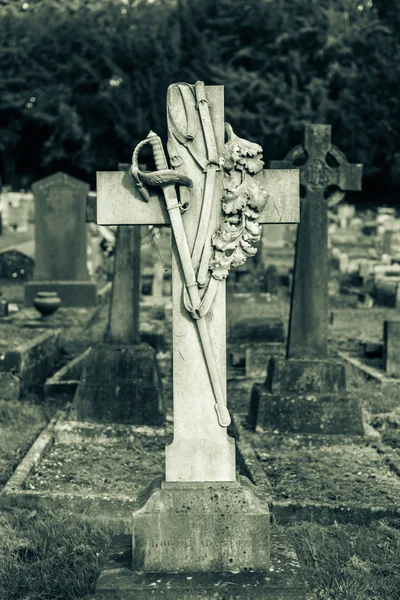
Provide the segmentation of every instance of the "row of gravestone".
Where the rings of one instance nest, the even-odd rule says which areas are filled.
[[[88,271],[86,223],[94,223],[96,219],[96,194],[88,191],[88,184],[60,172],[35,183],[33,187],[35,206],[35,242],[28,241],[1,251],[0,270],[0,277],[4,279],[15,279],[29,282],[25,285],[25,305],[31,307],[33,299],[39,291],[51,292],[55,291],[61,299],[63,306],[94,306],[97,302],[96,284],[92,282]],[[156,298],[169,295],[170,285],[161,261],[156,261],[153,269],[149,269],[142,275],[142,290],[145,295],[152,295]],[[92,248],[98,240],[91,244]]]
[[[282,430],[315,433],[363,433],[361,410],[357,400],[347,396],[343,364],[327,359],[327,326],[328,322],[327,301],[327,208],[324,202],[324,191],[334,184],[342,189],[358,189],[361,181],[361,165],[349,165],[341,153],[330,143],[330,126],[311,126],[306,129],[305,145],[291,153],[283,163],[285,167],[297,166],[289,161],[298,154],[307,151],[308,160],[300,169],[302,186],[305,193],[302,203],[302,224],[298,230],[294,284],[286,359],[274,358],[269,364],[266,384],[253,389],[250,420],[255,424],[263,409],[262,423]],[[157,208],[152,209],[150,204],[140,206],[142,213],[134,215],[130,206],[125,204],[133,190],[129,190],[126,173],[99,174],[100,189],[101,223],[108,224],[136,223],[143,224],[165,224],[166,218]],[[137,305],[130,279],[132,275],[132,262],[128,266],[127,256],[134,256],[134,234],[129,234],[133,225],[120,228],[119,236],[126,235],[125,250],[121,250],[121,270],[129,268],[118,284],[125,286],[119,290],[115,284],[113,297],[123,303],[119,310],[115,310],[111,319],[108,341],[131,344],[138,343],[138,326],[124,314],[124,307]],[[99,374],[88,379],[96,382],[96,393],[91,393],[93,400],[99,396],[102,387]],[[182,378],[182,366],[174,379],[189,381],[191,365],[188,373]],[[111,207],[107,205],[108,188],[114,191],[115,197]],[[338,163],[331,167],[326,155],[331,155]],[[87,418],[90,412],[82,410],[79,416]],[[101,359],[95,359],[92,364],[105,364]],[[173,369],[177,372],[175,349]],[[193,340],[189,345],[191,353],[195,344]],[[84,393],[85,403],[90,394]],[[268,416],[265,407],[270,407]],[[310,393],[314,400],[310,404]]]
[[[224,571],[249,569],[268,572],[270,547],[268,507],[245,479],[236,482],[235,447],[226,430],[230,416],[221,408],[219,383],[225,389],[225,287],[220,284],[212,306],[212,314],[205,320],[198,297],[189,293],[198,286],[187,245],[194,244],[201,219],[201,191],[207,190],[208,170],[200,167],[210,134],[209,107],[220,157],[223,151],[223,90],[221,86],[206,88],[199,82],[194,86],[175,84],[169,88],[167,100],[168,127],[170,137],[168,149],[175,163],[193,181],[191,208],[181,216],[175,189],[167,186],[164,192],[168,213],[161,194],[150,193],[144,203],[137,187],[127,173],[98,173],[98,222],[106,225],[172,224],[175,236],[173,251],[173,350],[174,440],[166,449],[165,481],[155,481],[140,497],[133,518],[133,536],[125,548],[134,566],[123,582],[126,598],[145,598],[143,582],[133,587],[135,571],[161,572],[155,586],[162,583],[162,571],[168,573],[168,585],[174,577],[170,572]],[[259,216],[259,223],[298,222],[298,180],[294,171],[300,154],[307,154],[300,169],[303,196],[300,225],[298,229],[287,359],[271,359],[266,386],[255,386],[252,399],[256,420],[263,411],[263,424],[276,420],[280,431],[298,431],[300,418],[311,433],[363,433],[361,409],[346,393],[343,366],[327,358],[327,219],[326,192],[334,186],[343,189],[360,189],[361,166],[348,164],[343,155],[330,143],[330,126],[311,126],[306,128],[305,144],[287,157],[283,164],[272,164],[281,170],[260,172],[263,189],[270,201]],[[114,562],[112,569],[105,570],[98,587],[99,597],[113,597],[124,575]],[[246,177],[243,166],[236,171],[232,155],[224,154],[225,176],[242,182]],[[238,138],[230,144],[231,131],[226,145],[245,163],[247,142]],[[152,139],[157,169],[166,169],[162,148]],[[257,594],[246,597],[269,597],[269,577],[264,577]],[[215,231],[219,216],[213,212],[210,217],[210,235]],[[222,178],[216,179],[216,197],[222,197]],[[192,134],[196,128],[191,120],[197,120],[197,132],[204,131],[204,137]],[[185,143],[189,133],[196,140],[194,144]],[[186,585],[185,598],[195,598]],[[190,154],[194,145],[196,149],[196,162]]]
[[[258,589],[255,597],[278,597],[276,576],[270,571],[269,506],[245,477],[236,481],[235,444],[227,434],[229,415],[219,403],[226,404],[225,287],[220,280],[210,313],[205,317],[195,295],[187,297],[198,286],[190,254],[181,254],[185,244],[194,244],[201,219],[201,190],[207,191],[207,181],[215,177],[215,198],[222,198],[223,176],[245,180],[254,188],[255,180],[242,168],[248,158],[248,143],[238,137],[229,147],[233,157],[240,152],[242,164],[234,167],[226,160],[224,173],[215,174],[217,164],[206,161],[208,169],[200,168],[190,154],[192,145],[185,143],[185,132],[176,131],[186,120],[187,134],[195,138],[197,159],[209,156],[207,143],[212,125],[220,157],[224,151],[223,87],[206,87],[199,82],[194,87],[175,83],[168,91],[169,152],[192,181],[194,198],[190,209],[181,215],[175,189],[165,187],[164,196],[153,192],[145,203],[128,172],[98,173],[97,222],[103,225],[118,225],[111,312],[104,343],[98,346],[87,361],[73,410],[91,419],[90,409],[102,407],[107,421],[110,402],[119,402],[122,418],[126,417],[125,397],[134,394],[137,399],[153,398],[153,410],[157,410],[157,367],[154,354],[139,343],[138,313],[139,239],[135,225],[173,224],[175,239],[173,247],[173,356],[174,440],[166,449],[165,481],[155,481],[138,499],[133,521],[133,536],[122,553],[130,554],[131,570],[125,575],[115,562],[98,584],[98,597],[148,598],[149,580],[134,580],[135,572],[167,572],[165,597],[173,598],[168,588],[174,572],[253,571],[264,572],[265,578],[250,578],[242,588]],[[300,224],[297,235],[294,280],[288,344],[288,359],[271,359],[266,385],[254,387],[252,401],[258,419],[263,412],[263,423],[278,421],[280,430],[299,430],[299,418],[310,433],[362,433],[361,409],[346,393],[343,367],[327,358],[327,209],[323,194],[335,184],[340,190],[359,187],[360,167],[350,165],[331,143],[329,126],[311,126],[306,129],[305,144],[272,169],[259,172],[260,188],[270,201],[258,216],[261,223],[298,222],[298,173],[292,170],[298,163],[298,155],[307,153],[300,170],[303,197]],[[74,289],[75,282],[87,285],[88,276],[77,255],[85,252],[64,214],[57,226],[65,235],[64,250],[52,253],[52,246],[59,238],[51,223],[56,197],[50,181],[45,180],[37,194],[42,194],[42,212],[36,215],[37,231],[48,233],[49,242],[37,252],[36,284],[47,286],[50,273]],[[285,552],[279,558],[274,546],[271,558],[278,578],[293,569],[293,553]],[[233,598],[230,590],[219,591],[220,575],[212,586],[213,598]],[[194,599],[192,575],[184,578],[184,597]],[[210,237],[218,226],[219,212],[210,210],[209,225]],[[164,169],[161,148],[154,146],[157,169]],[[286,596],[291,585],[281,580],[277,583]],[[73,200],[73,190],[65,195],[64,206]],[[153,585],[158,586],[164,577],[158,573]],[[84,226],[82,207],[76,209]],[[196,119],[195,136],[190,128]],[[76,242],[80,252],[69,246]]]

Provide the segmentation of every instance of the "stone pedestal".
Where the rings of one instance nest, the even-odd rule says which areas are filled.
[[[339,361],[327,360],[303,360],[278,358],[274,357],[269,360],[267,377],[265,384],[255,384],[252,390],[248,420],[250,426],[253,430],[258,426],[275,429],[281,432],[319,434],[337,434],[364,435],[361,407],[357,398],[347,395],[346,388],[345,367]]]
[[[155,350],[147,344],[133,345],[102,343],[91,349],[86,361],[71,410],[71,416],[76,419],[107,423],[111,422],[154,425],[162,424],[164,420],[161,382]]]
[[[117,536],[113,539],[109,558],[101,574],[92,600],[147,600],[151,599],[176,600],[239,600],[304,600],[308,597],[306,584],[301,574],[301,569],[295,552],[285,539],[271,532],[271,568],[255,572],[244,571],[210,572],[196,572],[174,573],[136,571],[132,570],[132,538],[128,535]]]
[[[152,482],[137,498],[137,507],[133,515],[132,560],[133,569],[141,571],[188,572],[209,572],[233,570],[250,570],[263,571],[268,570],[270,549],[269,532],[270,527],[268,505],[252,483],[245,477],[236,482],[214,483],[196,483],[164,482],[160,478]]]

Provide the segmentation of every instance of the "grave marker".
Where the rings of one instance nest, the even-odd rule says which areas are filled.
[[[35,260],[34,279],[25,285],[25,305],[30,306],[37,293],[41,291],[57,291],[63,306],[94,306],[97,302],[96,285],[89,280],[86,261],[87,244],[86,223],[86,205],[89,185],[64,173],[60,172],[35,183],[32,187],[35,199]]]
[[[99,422],[113,422],[152,425],[160,425],[164,420],[161,380],[155,350],[146,343],[140,343],[139,320],[141,289],[140,261],[141,247],[141,226],[118,226],[116,234],[112,289],[108,321],[103,343],[92,348],[86,360],[74,400],[72,411],[73,416],[79,420],[89,420]],[[129,165],[120,164],[120,171],[124,171]]]
[[[344,196],[346,190],[361,190],[362,165],[350,164],[342,152],[331,144],[331,125],[306,125],[304,144],[295,147],[287,155],[283,161],[271,161],[271,168],[300,168],[300,184],[307,195],[301,200],[301,218],[297,234],[291,312],[289,325],[287,358],[323,358],[327,356],[328,322],[328,246],[327,242],[328,220],[328,207],[338,203]],[[300,159],[307,157],[306,163],[297,166]]]
[[[195,321],[189,315],[182,303],[183,276],[175,243],[173,253],[173,370],[174,392],[174,441],[166,450],[166,481],[235,481],[234,446],[227,437],[226,431],[215,418],[214,395]],[[164,225],[170,222],[166,206],[154,190],[150,189],[149,202],[144,202],[132,177],[128,172],[98,172],[97,177],[97,190],[98,196],[97,213],[98,223],[105,225],[131,224],[154,225]],[[262,181],[267,194],[273,201],[267,203],[258,220],[259,223],[292,223],[298,221],[297,188],[297,174],[289,171],[264,171],[255,177]],[[225,281],[218,286],[209,321],[209,330],[214,346],[214,353],[225,395],[226,367],[225,328]],[[218,152],[223,153],[223,114],[222,87],[216,86],[210,88],[214,110],[213,119],[216,129],[216,137],[219,141]],[[189,244],[193,245],[201,210],[201,201],[195,200],[183,215],[184,223]],[[212,214],[210,218],[210,231],[215,232],[221,218],[220,199],[222,195],[222,171],[217,171]],[[193,160],[189,152],[184,147],[182,153],[194,178],[193,189],[203,188],[204,172],[192,166]]]
[[[384,321],[384,359],[385,371],[389,376],[400,377],[400,322],[396,321]]]
[[[329,275],[328,254],[328,207],[335,205],[344,197],[345,190],[361,190],[362,165],[349,164],[343,153],[331,144],[331,125],[306,125],[304,144],[294,147],[282,161],[271,161],[271,168],[299,168],[303,197],[301,201],[301,219],[298,227],[286,359],[274,357],[270,359],[265,384],[254,384],[251,396],[248,420],[251,427],[261,426],[284,432],[324,434],[363,434],[362,410],[356,397],[347,396],[344,366],[338,361],[328,360],[328,279]]]
[[[169,87],[167,102],[169,140],[168,151],[174,171],[169,171],[159,138],[153,133],[134,152],[132,170],[139,187],[129,173],[98,173],[98,222],[104,224],[172,224],[174,235],[172,272],[173,282],[173,356],[174,440],[166,449],[166,481],[156,480],[138,497],[133,523],[132,554],[134,571],[179,571],[196,573],[248,568],[266,572],[269,562],[269,508],[246,478],[236,481],[235,448],[233,439],[228,437],[229,414],[226,408],[225,279],[232,262],[238,264],[253,253],[251,242],[259,239],[260,231],[255,219],[261,222],[298,222],[298,180],[294,172],[262,171],[260,146],[238,139],[227,126],[228,142],[224,145],[223,86],[206,87],[200,81],[195,86],[176,84]],[[136,162],[138,149],[146,142],[152,145],[157,171],[149,174],[138,172]],[[162,182],[164,197],[151,190],[146,202],[140,195],[143,183]],[[103,597],[113,597],[106,572],[97,587]],[[126,597],[145,598],[144,586],[139,596],[136,588]],[[188,591],[184,597],[190,599],[195,596]],[[174,186],[180,184],[178,196]],[[222,197],[224,214],[220,214]]]

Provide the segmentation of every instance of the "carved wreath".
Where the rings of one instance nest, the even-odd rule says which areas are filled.
[[[263,169],[262,150],[261,146],[240,138],[236,136],[230,124],[226,123],[225,128],[227,138],[220,164],[224,171],[223,185],[222,209],[225,216],[219,228],[212,238],[213,253],[209,266],[213,277],[218,280],[226,279],[230,268],[240,266],[250,257],[254,256],[258,250],[253,246],[261,239],[262,226],[256,221],[267,202],[268,196],[262,184],[262,178],[260,182],[253,177]]]

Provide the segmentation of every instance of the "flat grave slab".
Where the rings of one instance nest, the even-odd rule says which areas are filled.
[[[398,500],[400,493],[400,479],[392,467],[377,436],[376,441],[366,441],[356,436],[328,435],[282,435],[276,432],[259,429],[254,433],[242,427],[243,418],[236,416],[235,421],[240,440],[238,448],[251,479],[259,484],[265,475],[264,486],[271,498],[272,514],[280,524],[293,520],[312,520],[323,523],[344,522],[363,523],[390,515],[400,515]]]

